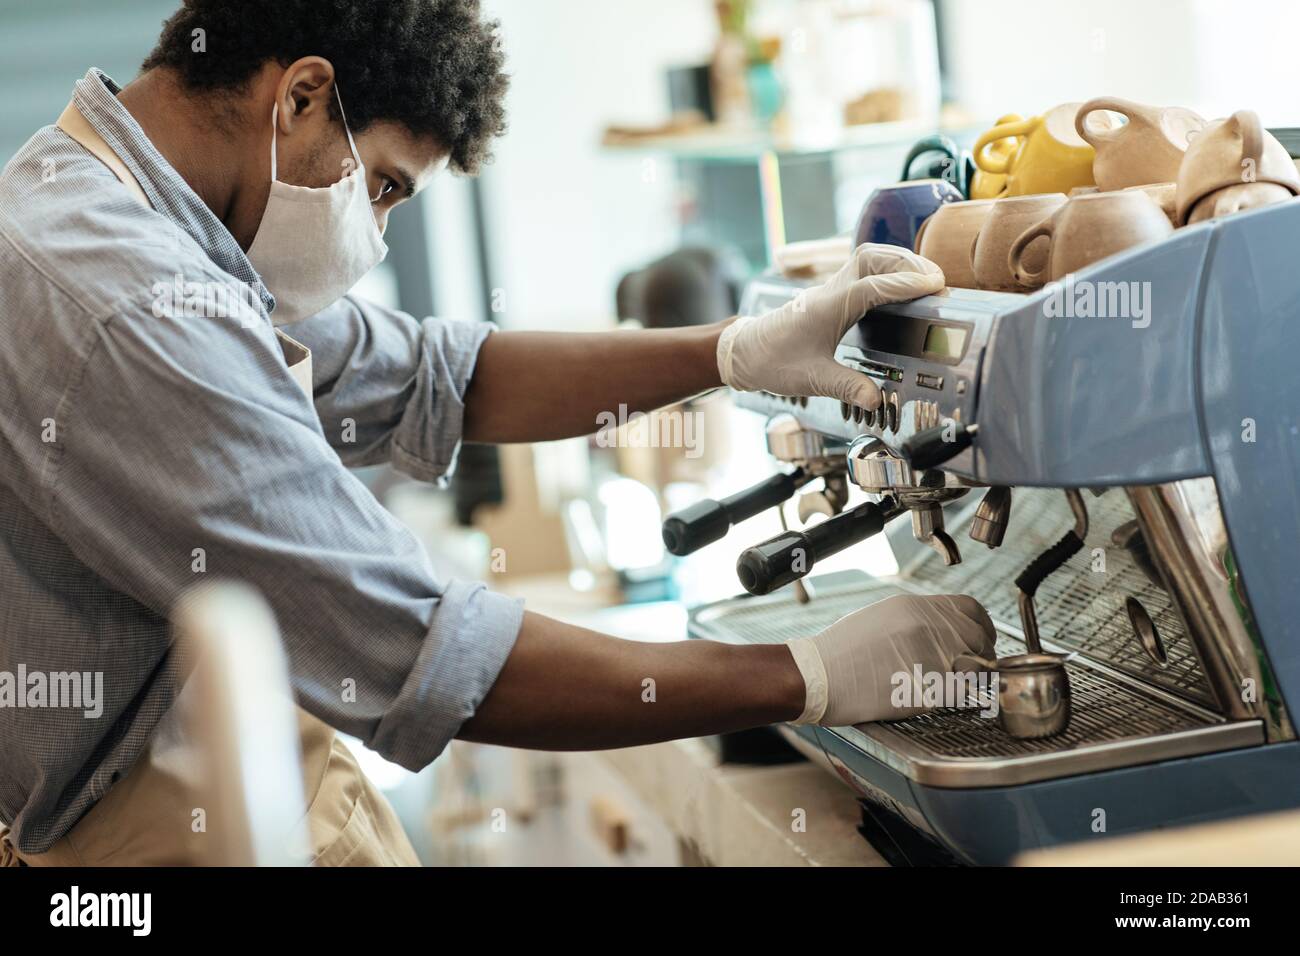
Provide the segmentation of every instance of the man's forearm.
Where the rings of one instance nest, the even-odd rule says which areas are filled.
[[[680,329],[618,331],[601,333],[500,332],[489,336],[481,348],[466,396],[464,435],[467,441],[489,443],[545,441],[589,434],[597,430],[597,416],[626,406],[628,413],[652,410],[720,385],[716,359],[717,342],[726,322],[713,325]]]
[[[462,739],[535,749],[574,750],[624,747],[684,737],[728,732],[793,719],[804,710],[804,681],[789,651],[782,645],[734,646],[702,640],[657,644],[616,639],[527,612],[517,642],[493,688],[458,736]]]

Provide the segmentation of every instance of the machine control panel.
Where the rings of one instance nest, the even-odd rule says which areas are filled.
[[[768,414],[787,412],[809,427],[847,441],[870,434],[896,449],[911,435],[951,420],[966,423],[975,422],[980,364],[997,314],[1023,297],[1013,294],[951,289],[911,302],[881,307],[865,315],[842,341],[835,354],[839,362],[870,377],[881,390],[881,404],[872,410],[825,398],[797,398],[745,392],[737,396],[738,405]],[[767,276],[749,284],[742,307],[743,314],[760,314],[783,304],[809,285],[806,281]],[[962,455],[951,466],[963,472]]]

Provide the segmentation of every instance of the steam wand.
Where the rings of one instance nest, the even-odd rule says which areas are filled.
[[[1089,517],[1083,498],[1077,489],[1067,489],[1065,493],[1075,518],[1075,526],[1042,554],[1033,560],[1029,565],[1015,580],[1015,585],[1019,592],[1018,602],[1025,642],[1029,653],[1034,654],[1042,653],[1034,603],[1034,596],[1039,585],[1049,576],[1062,567],[1083,548],[1089,526]]]

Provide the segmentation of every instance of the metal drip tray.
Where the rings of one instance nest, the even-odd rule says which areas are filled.
[[[1070,726],[1063,734],[1038,741],[1011,738],[997,724],[974,709],[942,709],[897,722],[866,724],[831,731],[882,763],[925,785],[954,788],[1005,786],[1254,745],[1264,743],[1263,728],[1259,721],[1232,722],[1156,686],[1144,685],[1121,672],[1076,654],[1068,664],[1074,704]],[[799,605],[786,590],[764,598],[738,598],[701,608],[692,615],[691,631],[694,636],[734,643],[777,643],[816,632],[850,612],[902,590],[918,590],[916,582],[903,579],[874,579],[852,571],[815,580],[816,596],[809,605]],[[1005,622],[996,618],[999,656],[1024,652],[1018,633],[1005,633]],[[1073,649],[1044,642],[1050,649],[1067,654]]]
[[[1149,580],[1127,551],[1111,542],[1111,533],[1134,516],[1123,490],[1113,489],[1099,497],[1084,493],[1091,524],[1084,548],[1039,587],[1035,603],[1042,636],[1063,649],[1079,651],[1093,660],[1209,709],[1215,704],[1190,638],[1167,592]],[[1003,546],[993,551],[964,538],[966,522],[957,521],[952,534],[962,537],[963,563],[946,568],[928,548],[921,561],[903,571],[904,578],[928,592],[970,594],[982,602],[995,622],[1020,636],[1015,576],[1074,524],[1064,493],[1057,489],[1019,488],[1014,489],[1011,519]],[[1139,600],[1150,615],[1166,648],[1167,660],[1163,667],[1148,657],[1135,638],[1124,604],[1130,596]]]

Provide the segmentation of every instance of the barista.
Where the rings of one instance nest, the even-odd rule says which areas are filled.
[[[189,823],[195,805],[174,706],[185,686],[167,626],[176,599],[206,574],[248,580],[266,596],[281,626],[300,708],[317,863],[415,862],[390,809],[332,736],[338,728],[412,770],[428,765],[453,738],[535,748],[617,747],[795,720],[839,725],[887,716],[892,672],[947,669],[958,652],[992,653],[988,615],[970,598],[896,597],[850,616],[823,634],[783,646],[625,642],[549,619],[473,582],[436,579],[419,544],[346,469],[385,462],[421,480],[447,472],[459,443],[543,441],[590,433],[603,409],[649,410],[720,385],[879,406],[875,384],[832,360],[836,343],[865,310],[941,290],[938,267],[898,247],[863,246],[831,281],[774,313],[700,328],[588,334],[493,332],[479,324],[416,318],[346,294],[387,253],[383,235],[391,209],[418,193],[444,165],[473,174],[504,127],[505,73],[495,26],[481,22],[477,0],[285,0],[190,0],[170,19],[138,78],[123,89],[93,68],[77,84],[65,115],[33,136],[0,177],[0,503],[0,670],[104,672],[102,714],[0,708],[0,809],[7,859],[31,864],[192,862],[202,849]],[[242,286],[215,314],[170,295],[179,276],[185,290]]]

